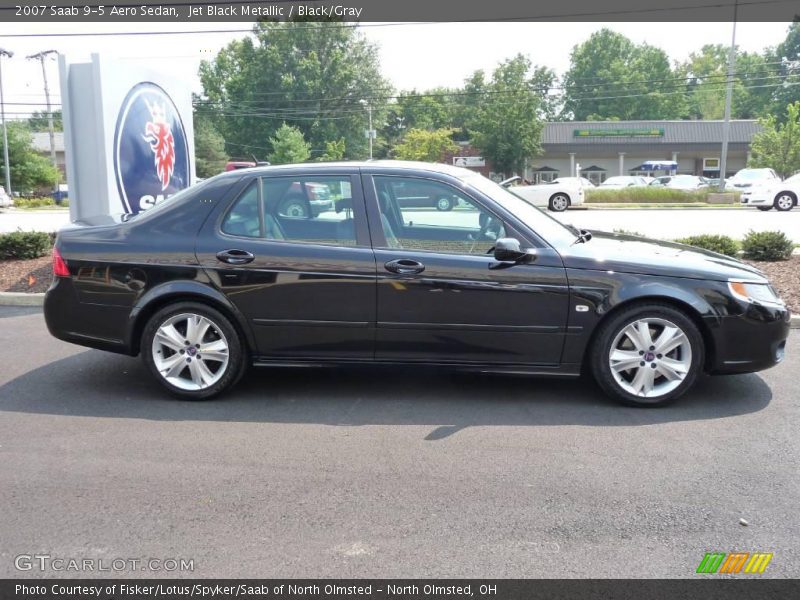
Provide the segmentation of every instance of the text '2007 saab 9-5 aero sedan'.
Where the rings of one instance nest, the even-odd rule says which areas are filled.
[[[381,161],[253,168],[219,175],[172,196],[146,212],[127,218],[79,222],[59,232],[53,251],[55,278],[45,297],[45,317],[51,333],[62,340],[129,355],[141,354],[152,375],[170,392],[189,399],[209,398],[235,385],[249,365],[297,366],[357,364],[433,365],[488,372],[559,376],[591,373],[605,393],[629,405],[661,405],[685,393],[701,374],[747,373],[768,368],[782,361],[791,315],[761,272],[735,259],[683,245],[577,229],[563,224],[477,173],[442,165]],[[327,189],[328,210],[284,210],[287,193],[308,186]],[[423,186],[455,201],[448,211],[402,203],[403,191]]]

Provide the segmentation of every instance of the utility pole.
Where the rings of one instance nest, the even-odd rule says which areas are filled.
[[[49,90],[45,64],[45,58],[49,55],[58,53],[54,50],[46,50],[33,55],[27,56],[27,59],[36,60],[40,61],[42,70],[47,109],[51,159],[53,166],[57,168],[55,144],[54,123],[50,100]]]
[[[729,53],[727,79],[727,85],[724,116],[721,157],[720,158],[720,171],[719,192],[724,192],[726,176],[728,146],[730,127],[730,118],[732,98],[734,79],[736,51],[735,47],[738,6],[738,0],[734,1],[733,29],[731,45]]]
[[[2,76],[2,59],[5,57],[9,58],[13,57],[13,52],[0,48],[0,120],[2,121],[3,133],[4,162],[5,180],[6,193],[10,196],[12,195],[11,187],[10,170],[8,143],[7,128],[5,120],[4,107]]]
[[[362,99],[360,103],[366,107],[368,114],[368,127],[367,136],[369,140],[369,159],[372,160],[373,158],[373,138],[375,134],[373,127],[372,112],[372,108],[371,104],[367,101]]]

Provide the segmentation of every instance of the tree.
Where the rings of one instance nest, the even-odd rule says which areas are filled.
[[[51,163],[49,158],[38,154],[33,147],[31,133],[26,123],[22,122],[7,122],[8,132],[7,132],[12,189],[24,192],[36,190],[38,188],[51,188],[60,180],[60,171]],[[2,136],[0,136],[0,157],[3,153],[3,147]],[[0,185],[4,185],[4,176],[0,181]]]
[[[31,132],[44,132],[49,131],[49,123],[47,111],[34,111],[28,119],[28,126]],[[54,131],[63,131],[62,112],[61,110],[56,110],[52,112],[54,124]]]
[[[776,69],[775,74],[779,77],[775,81],[781,86],[775,88],[773,96],[774,102],[772,111],[781,116],[786,114],[785,107],[800,100],[800,21],[795,21],[789,27],[786,38],[776,47],[773,53],[767,53],[769,61],[775,63]]]
[[[209,177],[223,172],[229,157],[225,151],[225,140],[210,121],[203,114],[195,114],[194,125],[195,164],[197,176],[204,178]]]
[[[259,22],[254,27],[252,36],[231,43],[218,53],[215,59],[201,64],[200,77],[204,92],[202,103],[219,131],[233,148],[249,148],[264,155],[269,154],[268,141],[283,123],[298,128],[317,153],[322,154],[325,141],[345,139],[346,158],[363,158],[367,152],[367,111],[360,101],[369,100],[375,123],[382,123],[386,112],[385,96],[391,95],[391,88],[380,74],[377,49],[355,28],[334,20],[296,20],[288,22]]]
[[[443,128],[432,131],[421,129],[410,129],[402,142],[394,148],[395,159],[410,160],[430,162],[441,162],[445,157],[447,153],[454,153],[459,149],[452,139],[453,130],[448,128]]]
[[[325,142],[325,151],[318,160],[322,161],[339,161],[344,158],[346,149],[344,139],[338,139],[340,140],[328,141]]]
[[[748,166],[755,167],[768,167],[773,169],[782,177],[787,177],[800,170],[800,101],[787,105],[785,121],[780,124],[775,115],[770,115],[761,121],[763,130],[754,136],[751,146],[751,156]]]
[[[615,117],[622,119],[669,119],[685,117],[686,110],[683,85],[679,73],[672,70],[669,59],[665,52],[647,44],[637,45],[623,35],[604,28],[592,34],[587,41],[574,47],[571,56],[571,65],[564,78],[564,117],[572,116],[575,120],[586,120],[589,115],[595,115],[605,119]]]
[[[541,135],[543,124],[541,117],[543,110],[541,92],[535,85],[530,60],[522,55],[517,56],[502,63],[493,71],[491,82],[483,82],[483,73],[476,73],[467,83],[468,87],[482,92],[476,103],[468,107],[466,127],[472,134],[473,142],[493,163],[497,169],[507,174],[522,171],[527,161],[541,152]]]
[[[269,140],[274,151],[269,155],[269,161],[273,164],[280,164],[301,163],[307,161],[310,156],[310,146],[305,140],[303,134],[298,128],[290,126],[284,123],[276,132],[274,137]]]

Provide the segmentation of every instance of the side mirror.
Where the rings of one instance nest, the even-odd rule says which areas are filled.
[[[495,261],[504,262],[511,262],[515,263],[526,262],[535,257],[535,250],[531,249],[521,249],[519,240],[512,238],[501,238],[495,241],[494,254]]]

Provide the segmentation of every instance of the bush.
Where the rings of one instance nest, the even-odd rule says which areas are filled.
[[[52,246],[50,234],[43,232],[39,232],[17,231],[0,235],[0,259],[34,259],[45,255],[50,250]]]
[[[630,187],[613,190],[605,189],[591,189],[585,190],[585,203],[640,203],[644,204],[651,203],[702,203],[707,201],[708,190],[702,190],[690,192],[667,188],[647,187]]]
[[[628,230],[621,228],[614,228],[613,233],[624,235],[640,237],[646,237],[642,233],[632,230]]]
[[[677,239],[675,242],[701,248],[729,256],[733,257],[737,256],[739,249],[739,245],[733,238],[723,235],[704,234]]]
[[[54,199],[49,197],[33,197],[29,198],[14,198],[14,205],[18,208],[36,208],[52,206],[56,206]]]
[[[742,242],[742,246],[745,258],[760,261],[771,261],[788,260],[792,254],[794,247],[793,242],[782,231],[770,231],[756,232],[751,230],[745,237]]]

